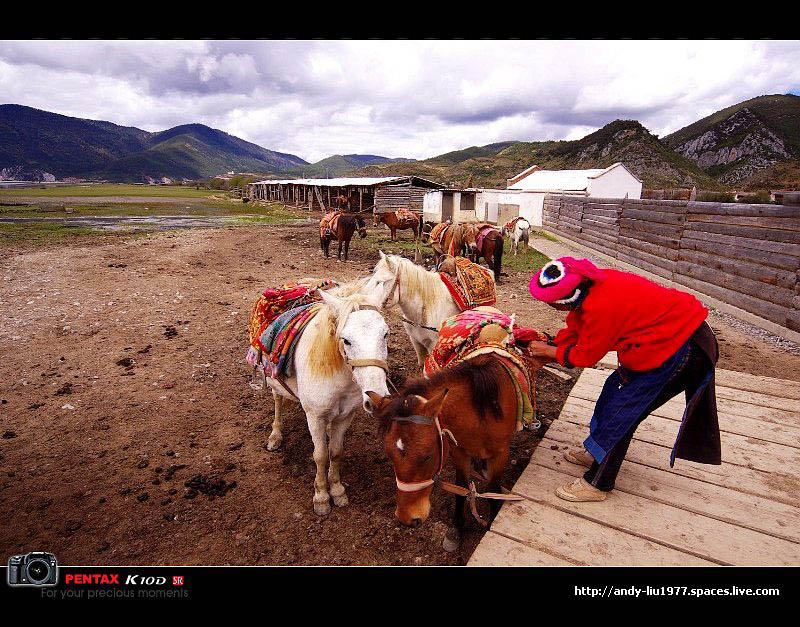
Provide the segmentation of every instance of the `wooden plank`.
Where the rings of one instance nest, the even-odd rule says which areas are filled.
[[[768,473],[780,473],[791,467],[800,468],[800,448],[748,437],[721,430],[720,435],[724,463],[755,469]],[[653,413],[637,427],[635,438],[670,449],[674,445],[681,422]],[[587,434],[591,415],[584,411],[579,405],[567,402],[558,420],[564,420],[586,428]]]
[[[654,223],[681,225],[685,222],[685,217],[682,213],[668,212],[664,212],[647,209],[633,208],[625,206],[622,211],[621,218],[632,219]]]
[[[618,241],[620,245],[642,251],[654,256],[659,257],[673,262],[678,259],[678,250],[674,248],[667,248],[651,242],[638,239],[634,239],[627,237],[620,237]]]
[[[571,566],[576,564],[567,560],[534,548],[523,543],[504,536],[490,529],[480,541],[468,562],[467,566]]]
[[[730,244],[691,238],[685,236],[679,241],[680,249],[691,250],[716,255],[721,255],[730,259],[735,259],[794,272],[800,265],[800,257],[766,251]]]
[[[730,259],[719,253],[712,254],[691,250],[683,249],[676,253],[678,260],[685,261],[731,274],[778,287],[793,290],[796,284],[796,277],[794,271],[783,270],[754,263],[750,260]]]
[[[737,225],[733,224],[722,224],[718,222],[703,222],[692,220],[686,222],[685,227],[687,230],[691,230],[737,236],[748,238],[766,240],[775,242],[800,244],[800,231],[791,231],[779,229]]]
[[[800,382],[755,375],[724,369],[717,368],[715,373],[715,377],[717,385],[735,389],[753,391],[767,395],[800,400]],[[796,410],[800,413],[800,403]]]
[[[785,255],[798,256],[798,248],[796,244],[783,242],[779,242],[737,235],[732,235],[721,233],[713,233],[705,231],[693,229],[687,226],[683,232],[683,238],[689,238],[722,243],[757,250],[767,251]]]
[[[620,226],[620,234],[624,231],[631,236],[635,237],[637,233],[642,231],[673,238],[680,238],[683,232],[683,226],[679,225],[663,224],[647,222],[642,220],[635,220],[624,218],[620,218],[619,222]]]
[[[706,516],[793,542],[800,543],[800,509],[787,505],[693,479],[663,472],[646,466],[627,461],[616,480],[615,491],[621,491],[677,507],[689,512]],[[560,471],[577,478],[584,474],[586,468],[567,462],[563,457],[563,452],[568,448],[553,440],[544,438],[538,446],[531,463]]]
[[[787,474],[797,469],[787,469],[782,473],[767,473],[742,466],[725,463],[719,466],[696,463],[678,459],[673,468],[669,467],[670,447],[665,447],[634,438],[625,459],[666,472],[696,479],[742,492],[762,497],[796,507],[800,507],[800,476]],[[553,439],[574,446],[580,445],[588,435],[588,429],[565,421],[556,432],[551,427],[546,434]]]
[[[794,295],[794,285],[789,288],[769,284],[739,275],[735,275],[711,265],[689,261],[679,260],[677,264],[676,272],[688,277],[697,279],[743,294],[789,308]]]
[[[703,215],[746,216],[797,217],[797,211],[783,205],[750,204],[738,203],[715,203],[693,202],[688,204],[687,213]]]
[[[617,258],[640,268],[667,279],[672,279],[675,266],[676,263],[624,245],[618,242],[617,247]]]
[[[657,566],[678,565],[712,565],[713,563],[676,549],[659,544],[577,515],[572,512],[537,503],[527,499],[517,502],[509,502],[504,505],[492,525],[494,531],[526,545],[577,565],[609,565],[624,566],[647,565]],[[618,504],[626,502],[622,495],[614,495],[610,502]],[[531,464],[527,467],[538,469],[542,467]],[[583,507],[599,505],[593,503]]]
[[[723,385],[719,381],[715,386],[717,399],[729,399],[744,404],[765,408],[781,410],[777,412],[775,421],[784,421],[788,424],[799,425],[798,416],[800,416],[800,404],[795,397],[798,382],[787,381],[786,389],[781,396],[760,392],[747,388],[741,383],[735,387]],[[581,378],[578,383],[585,382],[600,386],[604,383],[608,375],[604,370],[587,368],[582,371]],[[764,381],[765,387],[780,385],[774,379],[772,383]],[[723,380],[730,380],[732,375],[722,373]],[[667,402],[682,403],[677,398]],[[768,413],[758,415],[763,418],[768,419]],[[737,406],[735,411],[741,411],[745,408]],[[768,380],[767,376],[762,378]]]
[[[572,476],[560,470],[553,470],[534,462],[527,467],[512,490],[539,505],[545,505],[576,516],[705,560],[727,565],[795,565],[800,563],[800,544],[758,532],[713,518],[699,515],[688,515],[683,509],[626,492],[612,492],[603,503],[571,503],[560,499],[553,493],[557,486],[571,481]]]
[[[706,214],[698,214],[696,213],[691,215],[691,220],[699,222],[710,222],[744,226],[749,227],[758,227],[796,231],[800,231],[800,219],[795,216],[791,217],[787,216],[748,216],[729,214],[722,215]]]

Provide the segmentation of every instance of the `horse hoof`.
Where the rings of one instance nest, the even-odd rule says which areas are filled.
[[[447,532],[443,540],[442,544],[442,548],[447,552],[451,553],[456,551],[460,546],[461,539],[461,535],[459,531],[453,528],[447,530]]]
[[[271,452],[279,449],[282,444],[282,436],[279,435],[275,437],[271,435],[268,439],[266,449]]]
[[[333,501],[335,506],[340,507],[345,507],[350,503],[346,494],[341,494],[343,495],[333,497]]]
[[[330,504],[327,500],[326,502],[314,502],[314,512],[319,516],[324,516],[329,515],[332,509]]]

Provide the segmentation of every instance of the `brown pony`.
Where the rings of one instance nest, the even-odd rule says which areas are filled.
[[[323,253],[327,259],[329,256],[329,247],[332,240],[338,240],[338,248],[337,259],[341,261],[342,250],[344,246],[344,261],[348,261],[349,248],[350,242],[355,232],[358,230],[362,239],[366,237],[366,223],[363,217],[353,214],[341,214],[338,218],[335,230],[330,230],[330,235],[320,234],[320,242]]]
[[[517,397],[515,385],[510,375],[498,358],[489,353],[436,372],[429,378],[413,379],[399,394],[383,397],[373,392],[367,393],[375,406],[373,414],[379,419],[384,448],[393,463],[397,482],[396,515],[403,524],[417,526],[428,518],[433,484],[441,481],[439,476],[448,456],[452,458],[456,473],[456,486],[467,487],[473,461],[484,460],[486,465],[486,488],[495,493],[491,501],[491,521],[500,507],[497,491],[510,454],[510,441],[516,429]],[[452,526],[448,531],[443,544],[445,550],[452,551],[458,547],[464,525],[464,506],[468,490],[456,495]],[[453,485],[442,482],[442,487],[454,493]]]
[[[470,250],[469,258],[477,264],[482,256],[487,265],[493,271],[495,280],[498,285],[501,281],[501,272],[504,243],[503,237],[499,230],[495,228],[489,231],[483,239],[480,249],[478,246],[477,241],[480,229],[477,225],[468,224],[464,225],[463,234],[465,246]]]
[[[421,214],[417,215],[413,214],[411,218],[399,218],[397,212],[374,213],[374,226],[376,227],[381,223],[386,224],[391,232],[391,240],[397,240],[397,230],[401,230],[412,229],[415,241],[421,235],[423,222]]]
[[[445,255],[451,254],[455,256],[467,256],[468,249],[465,247],[463,226],[459,224],[440,223],[434,226],[428,238],[434,252],[434,263],[436,267]]]

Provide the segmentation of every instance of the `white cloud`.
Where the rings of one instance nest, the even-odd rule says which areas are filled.
[[[239,41],[14,41],[0,43],[0,99],[79,117],[102,119],[155,131],[189,122],[205,123],[266,147],[316,160],[335,153],[365,153],[422,158],[463,147],[506,140],[575,139],[618,117],[637,119],[661,136],[726,106],[754,96],[800,90],[800,42],[733,41]]]

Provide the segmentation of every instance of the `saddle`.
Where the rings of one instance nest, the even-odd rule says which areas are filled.
[[[252,306],[248,328],[250,345],[246,358],[247,362],[254,367],[260,363],[262,354],[265,350],[260,338],[268,326],[283,313],[290,309],[320,301],[319,290],[326,289],[338,285],[337,281],[329,280],[318,281],[311,279],[307,279],[300,282],[289,282],[277,288],[268,288],[258,298]]]
[[[329,211],[320,221],[320,238],[331,237],[337,231],[338,221],[342,214],[341,210],[336,210],[334,211]]]
[[[442,324],[436,344],[423,365],[426,377],[437,371],[485,354],[494,354],[511,376],[517,395],[517,430],[536,427],[537,417],[535,390],[537,364],[526,355],[523,344],[517,342],[516,335],[521,334],[528,338],[546,340],[546,336],[531,328],[523,328],[515,325],[513,316],[508,316],[493,307],[481,306],[455,315],[445,320]]]
[[[395,211],[396,216],[399,221],[413,221],[418,219],[417,215],[413,213],[413,212],[406,208],[402,208]]]
[[[508,222],[504,225],[504,229],[508,234],[513,233],[516,223],[520,218],[519,216],[514,218],[510,221]]]
[[[321,307],[321,303],[311,303],[290,309],[279,316],[268,325],[259,338],[259,343],[263,348],[262,363],[265,375],[278,379],[289,376],[292,371],[294,352],[297,342],[305,328],[318,312]]]
[[[492,272],[480,265],[472,262],[468,258],[446,255],[437,268],[441,279],[445,284],[454,300],[461,311],[481,306],[494,305],[496,301],[496,287]]]
[[[431,231],[428,238],[429,243],[432,245],[437,252],[441,254],[443,251],[441,250],[442,242],[447,231],[452,225],[451,221],[446,221],[435,225]]]

